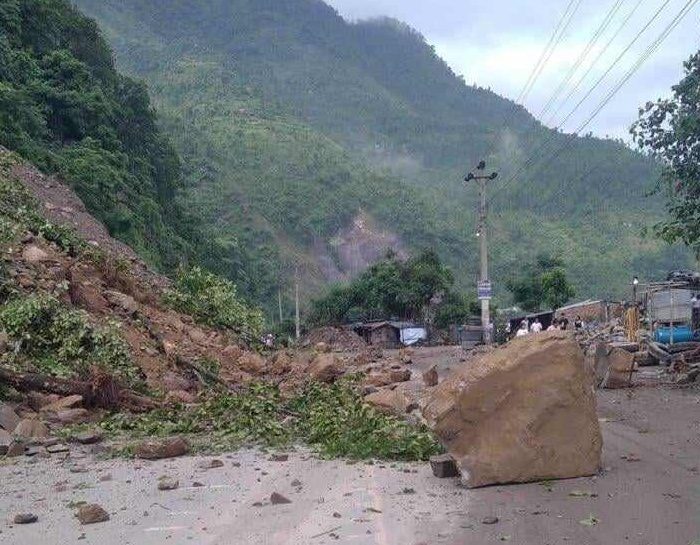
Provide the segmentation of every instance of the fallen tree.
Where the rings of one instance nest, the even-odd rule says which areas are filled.
[[[112,410],[116,409],[137,412],[142,412],[156,408],[159,404],[151,399],[121,387],[114,377],[101,371],[92,372],[90,380],[65,379],[36,373],[23,373],[0,367],[0,382],[4,383],[21,392],[38,391],[62,396],[77,395],[82,396],[86,406]]]

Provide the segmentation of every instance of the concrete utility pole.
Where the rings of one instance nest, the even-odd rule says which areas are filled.
[[[301,336],[300,323],[299,297],[299,283],[298,264],[295,267],[295,319],[296,339],[299,340]]]
[[[281,288],[278,288],[278,301],[279,321],[281,325],[283,321],[282,296],[281,291]]]
[[[492,287],[489,279],[488,262],[487,221],[487,182],[495,180],[498,175],[495,171],[488,175],[483,174],[486,166],[485,161],[481,161],[477,167],[478,172],[477,176],[470,172],[464,180],[468,182],[474,180],[478,183],[480,200],[479,207],[479,225],[477,235],[480,240],[480,279],[478,287],[478,296],[481,302],[481,314],[483,337],[484,344],[492,344],[492,334],[490,312],[490,300],[492,296]]]

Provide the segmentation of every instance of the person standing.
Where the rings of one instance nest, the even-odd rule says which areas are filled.
[[[539,318],[536,317],[530,329],[531,333],[538,333],[542,332],[543,326],[539,319]]]
[[[519,337],[523,337],[528,335],[529,333],[528,324],[526,320],[525,320],[521,323],[520,327],[516,333],[516,338]]]

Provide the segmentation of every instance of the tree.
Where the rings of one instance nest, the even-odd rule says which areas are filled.
[[[700,171],[700,50],[685,63],[685,76],[676,86],[672,87],[673,94],[672,98],[649,102],[639,110],[639,120],[630,128],[638,147],[660,161],[663,166],[662,176],[656,189],[666,194],[670,218],[656,225],[656,232],[669,243],[680,241],[694,249],[696,254],[700,253]]]
[[[514,302],[528,312],[538,312],[543,306],[553,309],[559,308],[574,296],[575,292],[567,278],[563,262],[559,258],[541,255],[533,263],[526,265],[519,276],[508,281],[507,286],[513,296]]]
[[[359,320],[399,318],[415,320],[422,319],[425,309],[440,295],[449,295],[454,281],[451,271],[443,265],[435,252],[429,249],[405,261],[401,261],[393,254],[388,254],[384,260],[371,267],[347,286],[334,286],[326,296],[316,300],[312,304],[310,322],[314,324],[340,323]],[[444,300],[454,301],[454,297],[443,297]]]

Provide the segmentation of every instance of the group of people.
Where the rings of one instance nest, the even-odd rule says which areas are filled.
[[[532,334],[536,334],[542,332],[544,329],[542,322],[536,317],[531,324],[527,318],[521,322],[520,326],[516,332],[515,336],[520,337]],[[554,319],[551,324],[546,329],[546,331],[551,331],[568,330],[571,324],[568,318],[564,317],[560,319]],[[576,316],[573,325],[574,330],[579,330],[583,329],[585,324],[580,316]]]

